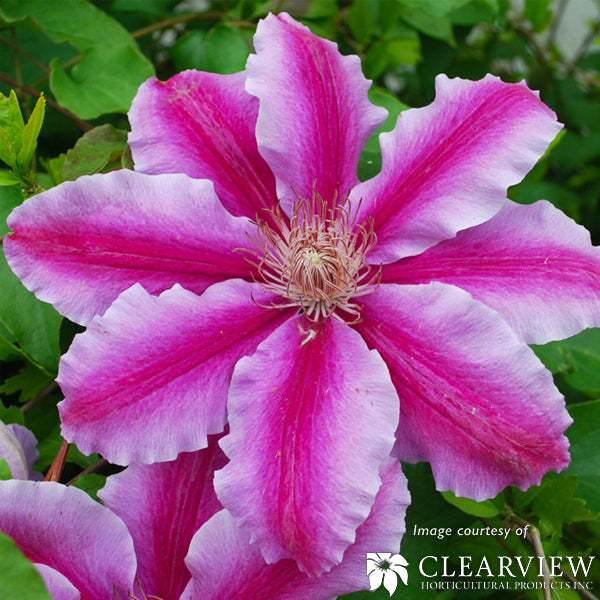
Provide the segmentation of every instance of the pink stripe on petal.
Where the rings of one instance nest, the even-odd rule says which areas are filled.
[[[226,510],[219,512],[198,531],[192,541],[186,562],[192,574],[193,578],[181,599],[198,598],[205,600],[308,600],[332,600],[342,595],[356,591],[369,589],[369,582],[365,569],[365,555],[375,549],[397,554],[404,529],[404,518],[407,506],[410,500],[404,476],[397,461],[388,458],[380,470],[382,483],[369,516],[356,532],[356,540],[345,552],[342,562],[318,578],[311,577],[300,571],[293,560],[285,559],[273,564],[266,564],[257,545],[249,542],[249,534],[237,526],[231,514]]]
[[[300,569],[311,575],[319,575],[339,563],[345,550],[354,540],[356,529],[367,517],[380,484],[378,468],[391,451],[398,417],[398,400],[385,365],[377,353],[368,350],[360,336],[346,325],[332,319],[316,325],[300,317],[290,319],[269,336],[252,356],[239,360],[232,378],[228,404],[230,432],[221,443],[231,462],[215,475],[215,486],[220,500],[242,526],[250,530],[268,563],[289,557],[296,560]]]
[[[272,207],[277,203],[274,177],[264,160],[258,153],[255,135],[255,128],[258,111],[258,101],[244,90],[245,74],[223,75],[189,70],[178,74],[163,83],[152,77],[142,85],[133,101],[129,116],[132,129],[129,138],[136,170],[147,173],[184,173],[194,178],[209,179],[215,183],[216,192],[226,208],[234,215],[255,218],[258,210]]]
[[[100,452],[111,462],[119,464],[173,460],[179,452],[194,451],[206,446],[208,434],[221,432],[225,424],[227,391],[234,366],[239,358],[254,351],[258,344],[291,313],[284,310],[270,310],[257,304],[267,305],[275,298],[256,284],[233,280],[213,285],[200,297],[176,285],[156,298],[137,285],[123,293],[102,317],[96,317],[85,332],[77,336],[66,355],[62,358],[57,379],[66,397],[59,405],[63,436],[76,444],[83,453]]]
[[[10,480],[0,482],[0,530],[14,539],[17,546],[32,562],[44,564],[64,575],[86,600],[112,600],[116,597],[125,598],[133,586],[136,564],[132,540],[123,522],[106,508],[93,500],[82,490],[51,482],[38,482]]]
[[[477,299],[498,311],[525,342],[538,344],[571,336],[585,328],[600,326],[600,249],[591,246],[589,233],[547,202],[541,201],[525,206],[508,202],[496,216],[481,225],[459,232],[455,238],[443,242],[414,257],[409,257],[383,267],[381,280],[396,283],[426,283],[433,280],[455,285],[467,291]]]
[[[504,204],[508,187],[519,182],[543,154],[561,127],[552,111],[540,101],[537,93],[530,90],[523,84],[507,84],[490,75],[480,81],[454,80],[441,75],[436,78],[436,99],[427,107],[401,112],[395,130],[380,136],[383,164],[381,173],[356,187],[351,194],[351,200],[356,204],[361,200],[359,219],[374,218],[378,244],[369,257],[374,262],[391,262],[405,256],[416,254],[444,239],[452,238],[458,231],[481,223],[493,216]]]
[[[450,490],[459,495],[481,500],[492,497],[509,484],[523,489],[538,483],[546,471],[564,469],[569,461],[568,442],[563,433],[572,421],[565,409],[564,400],[554,386],[552,377],[527,345],[518,339],[498,313],[476,301],[467,293],[453,286],[433,283],[418,286],[384,284],[374,293],[364,298],[363,320],[357,327],[370,347],[377,348],[386,362],[401,400],[401,425],[397,433],[399,457],[409,462],[430,461],[439,491]]]
[[[144,593],[166,599],[179,597],[190,578],[190,574],[184,563],[192,537],[206,521],[222,508],[214,492],[213,481],[214,471],[224,466],[226,459],[214,436],[206,449],[191,453],[182,453],[173,461],[147,465],[137,464],[129,467],[121,473],[109,477],[99,495],[105,505],[124,521],[133,539],[138,561],[138,570],[136,576]]]
[[[150,176],[126,170],[106,174],[83,177],[74,182],[68,182],[30,199],[11,213],[7,223],[15,232],[6,237],[3,244],[10,266],[29,289],[41,299],[54,304],[60,312],[75,321],[85,324],[96,314],[102,314],[121,292],[139,281],[150,293],[158,293],[178,283],[198,294],[214,283],[228,278],[249,276],[250,268],[237,248],[249,245],[246,231],[253,232],[254,226],[246,219],[232,217],[221,205],[210,182],[193,180],[183,175]]]
[[[334,43],[315,36],[309,29],[293,20],[288,14],[268,15],[259,23],[254,40],[257,53],[248,58],[246,90],[260,99],[260,108],[256,133],[259,149],[277,177],[277,192],[288,215],[297,196],[310,199],[314,188],[331,205],[348,193],[358,181],[356,171],[360,154],[368,138],[385,119],[386,110],[371,104],[366,96],[371,83],[362,74],[358,56],[342,56]]]

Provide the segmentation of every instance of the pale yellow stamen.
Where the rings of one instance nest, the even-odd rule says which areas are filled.
[[[352,299],[372,292],[378,285],[381,270],[366,264],[365,257],[377,241],[372,222],[358,224],[352,219],[350,207],[344,202],[331,209],[316,192],[310,200],[298,200],[295,204],[289,223],[279,209],[272,211],[272,221],[277,228],[263,221],[259,223],[259,238],[252,240],[259,252],[249,251],[258,259],[252,262],[257,268],[265,288],[286,298],[289,302],[280,306],[299,306],[310,320],[315,322],[322,318],[332,316],[342,321],[352,323],[360,321],[360,306]]]

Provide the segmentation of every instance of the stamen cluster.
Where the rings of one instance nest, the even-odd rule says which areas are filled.
[[[315,192],[310,200],[298,200],[294,205],[290,220],[278,209],[271,211],[273,226],[265,221],[258,222],[259,238],[252,240],[261,253],[252,252],[259,260],[255,263],[265,288],[287,298],[289,303],[281,306],[300,306],[309,320],[316,322],[323,317],[333,316],[344,322],[356,322],[360,320],[360,307],[352,299],[372,292],[378,284],[380,272],[365,262],[365,257],[377,241],[372,224],[358,224],[352,219],[350,205],[346,201],[332,208]]]

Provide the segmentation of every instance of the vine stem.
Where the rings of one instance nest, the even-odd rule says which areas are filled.
[[[93,464],[83,470],[78,474],[68,481],[66,485],[71,485],[77,481],[81,477],[85,475],[93,473],[97,471],[109,463],[105,458],[101,458]]]
[[[63,114],[79,126],[84,132],[92,129],[92,125],[81,119],[60,105],[52,99],[46,96],[45,99],[48,104]],[[20,83],[16,80],[4,73],[0,72],[0,79],[19,89],[20,89],[37,98],[41,96],[41,93],[34,88],[28,85]]]
[[[537,557],[542,559],[541,566],[545,585],[543,590],[544,600],[551,600],[550,580],[551,580],[550,572],[543,547],[539,529],[529,522],[515,515],[509,507],[506,508],[509,515],[508,524],[515,524],[521,527],[526,527],[528,531],[526,535],[534,550]],[[598,597],[585,588],[573,575],[559,566],[561,574],[572,583],[577,585],[576,589],[583,596],[589,600],[599,600]],[[514,552],[510,549],[511,555],[516,556]]]
[[[0,42],[1,42],[9,46],[14,50],[19,53],[30,61],[46,74],[50,74],[50,69],[38,60],[32,55],[28,52],[19,46],[15,41],[0,35]]]
[[[57,389],[58,389],[58,385],[54,380],[36,396],[21,406],[20,410],[24,413],[31,409],[32,407],[36,405],[51,393]]]
[[[171,17],[137,30],[130,33],[130,35],[134,40],[150,33],[176,25],[198,19],[215,19],[220,17],[223,15],[216,11],[211,11],[213,12],[192,13]]]

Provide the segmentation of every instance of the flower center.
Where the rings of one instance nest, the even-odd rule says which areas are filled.
[[[289,302],[281,306],[299,306],[312,322],[324,317],[334,316],[340,320],[353,323],[360,320],[360,307],[352,299],[372,292],[378,284],[380,274],[378,269],[367,264],[364,259],[377,240],[371,222],[366,225],[358,224],[352,219],[350,208],[345,202],[333,208],[328,208],[326,203],[316,192],[310,200],[299,200],[295,203],[289,223],[279,209],[273,210],[271,224],[264,221],[258,222],[258,238],[253,240],[258,251],[250,251],[258,259],[252,262],[257,268],[265,288],[286,298]]]

